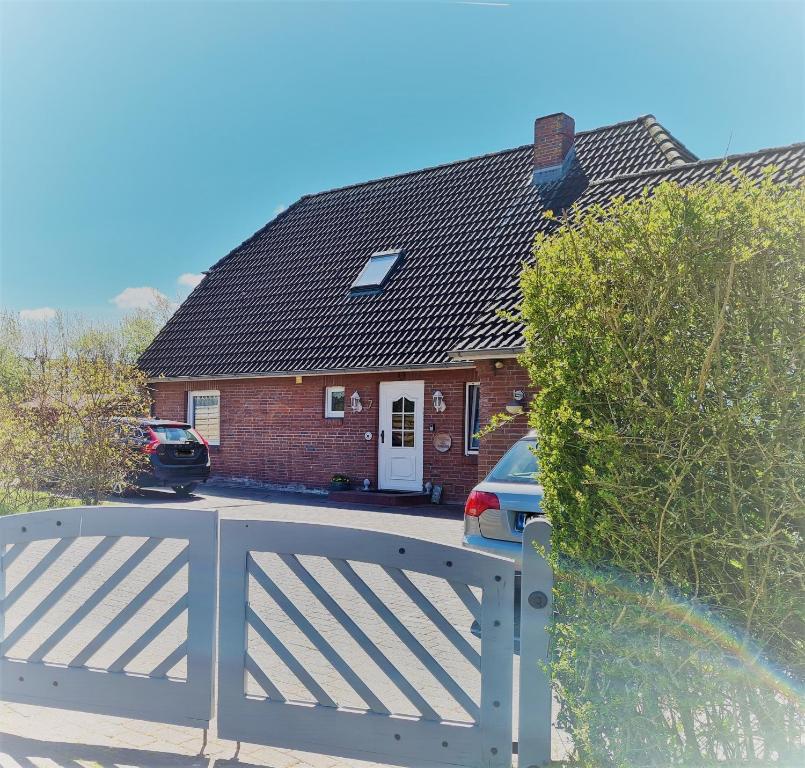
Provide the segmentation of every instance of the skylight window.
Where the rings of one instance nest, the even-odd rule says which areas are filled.
[[[351,287],[351,293],[367,293],[381,290],[402,257],[402,251],[394,250],[375,253],[369,258]]]

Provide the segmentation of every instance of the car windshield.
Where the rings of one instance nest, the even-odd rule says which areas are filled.
[[[535,476],[538,468],[537,458],[534,452],[536,445],[536,440],[519,440],[509,450],[498,463],[489,475],[488,480],[492,481],[503,482],[537,484]]]
[[[149,427],[156,435],[160,441],[165,443],[180,442],[200,442],[196,436],[189,428],[173,425],[153,425]]]

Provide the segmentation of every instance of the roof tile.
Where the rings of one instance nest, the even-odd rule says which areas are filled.
[[[497,349],[521,343],[519,330],[510,323],[502,324],[494,310],[517,307],[518,277],[524,260],[528,260],[535,231],[548,224],[542,215],[547,208],[558,210],[577,199],[594,202],[615,194],[635,194],[654,177],[692,179],[711,172],[713,165],[701,164],[650,116],[576,135],[577,165],[563,182],[541,192],[531,184],[531,145],[304,197],[220,260],[184,302],[140,359],[140,366],[152,377],[206,377],[444,365],[451,364],[451,350],[487,347]],[[350,286],[372,252],[401,248],[406,256],[380,294],[351,296]],[[774,156],[802,172],[801,146]],[[752,168],[760,161],[744,160]]]

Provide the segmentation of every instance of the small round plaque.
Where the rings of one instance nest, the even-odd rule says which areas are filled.
[[[433,438],[433,443],[436,450],[442,453],[449,451],[452,444],[452,437],[447,433],[441,432],[435,434]]]

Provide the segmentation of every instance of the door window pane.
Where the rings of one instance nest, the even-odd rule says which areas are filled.
[[[391,425],[392,429],[391,442],[392,447],[415,447],[415,401],[403,396],[392,402],[391,413]]]

